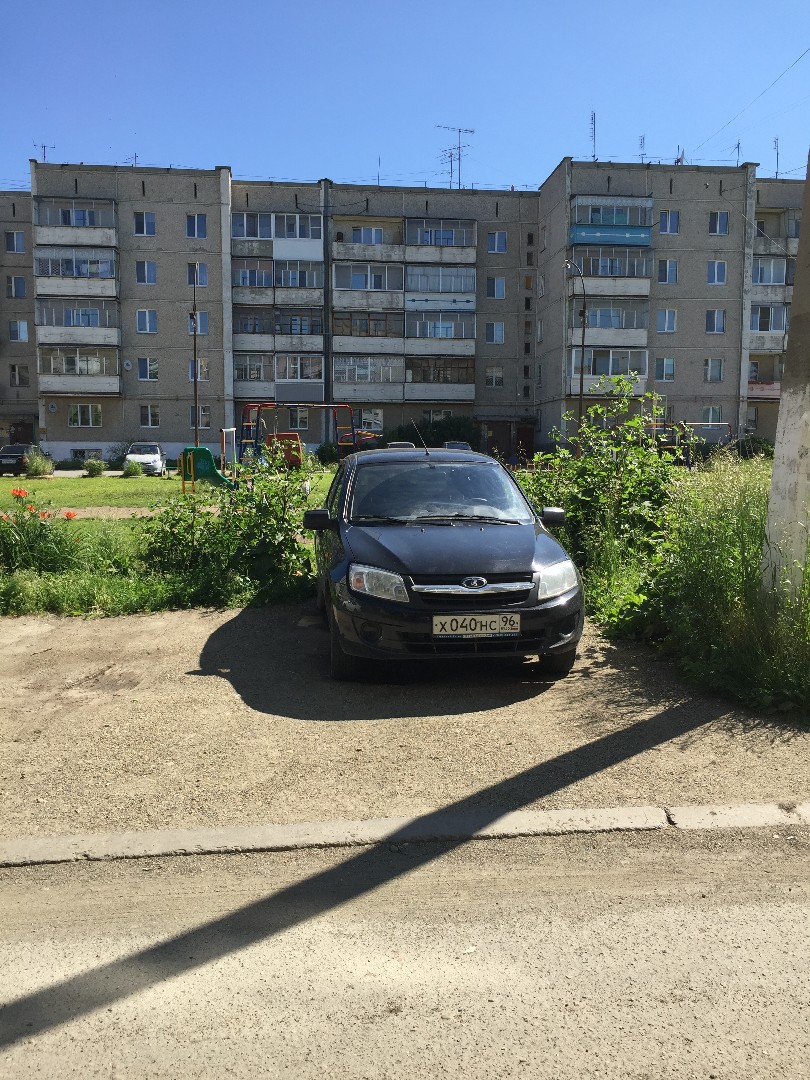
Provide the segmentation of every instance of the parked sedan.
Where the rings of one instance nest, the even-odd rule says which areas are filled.
[[[23,475],[27,471],[28,461],[28,456],[35,447],[31,444],[10,444],[0,448],[0,475],[7,473],[17,476]]]
[[[162,476],[167,473],[166,456],[161,445],[156,443],[132,443],[124,459],[124,465],[131,462],[139,464],[143,470],[144,474]]]
[[[331,675],[337,679],[352,679],[371,661],[539,655],[550,672],[561,675],[571,670],[583,626],[584,608],[580,577],[571,559],[546,528],[564,521],[564,511],[550,507],[537,514],[508,470],[493,459],[470,451],[387,449],[353,454],[342,461],[327,496],[326,508],[306,511],[303,526],[316,532],[317,590],[319,606],[326,609],[330,630]]]

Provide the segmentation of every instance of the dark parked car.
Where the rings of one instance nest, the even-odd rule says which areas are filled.
[[[335,679],[352,679],[372,660],[460,658],[474,656],[541,656],[548,670],[561,676],[571,670],[583,625],[583,595],[579,574],[567,554],[545,527],[564,521],[564,511],[550,507],[537,514],[508,470],[492,458],[468,451],[386,449],[353,454],[342,461],[330,488],[325,509],[306,511],[303,525],[316,532],[318,605],[326,609],[330,627],[331,673]]]
[[[31,444],[10,444],[0,448],[0,475],[7,473],[17,476],[23,475],[27,471],[28,461],[28,456],[35,447]]]

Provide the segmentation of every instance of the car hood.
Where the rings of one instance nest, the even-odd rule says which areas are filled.
[[[350,560],[408,575],[445,575],[526,573],[569,557],[561,545],[537,523],[512,525],[476,524],[463,523],[454,525],[362,526],[348,526],[343,537]]]
[[[140,463],[145,463],[160,462],[160,454],[127,454],[124,460]]]

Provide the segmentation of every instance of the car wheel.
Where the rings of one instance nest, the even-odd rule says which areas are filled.
[[[358,674],[358,663],[357,658],[344,652],[338,628],[333,615],[330,609],[329,619],[330,639],[330,674],[333,679],[339,681],[349,681],[355,679]]]
[[[542,659],[542,666],[545,671],[557,677],[563,677],[569,674],[573,667],[576,659],[576,648],[564,651],[545,655]]]

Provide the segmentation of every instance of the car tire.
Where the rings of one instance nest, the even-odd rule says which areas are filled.
[[[562,678],[569,674],[573,667],[576,659],[576,648],[546,655],[541,660],[544,671],[556,677]]]
[[[357,658],[344,652],[339,631],[334,616],[330,609],[329,618],[330,642],[330,677],[337,681],[352,681],[358,676],[358,663]]]

